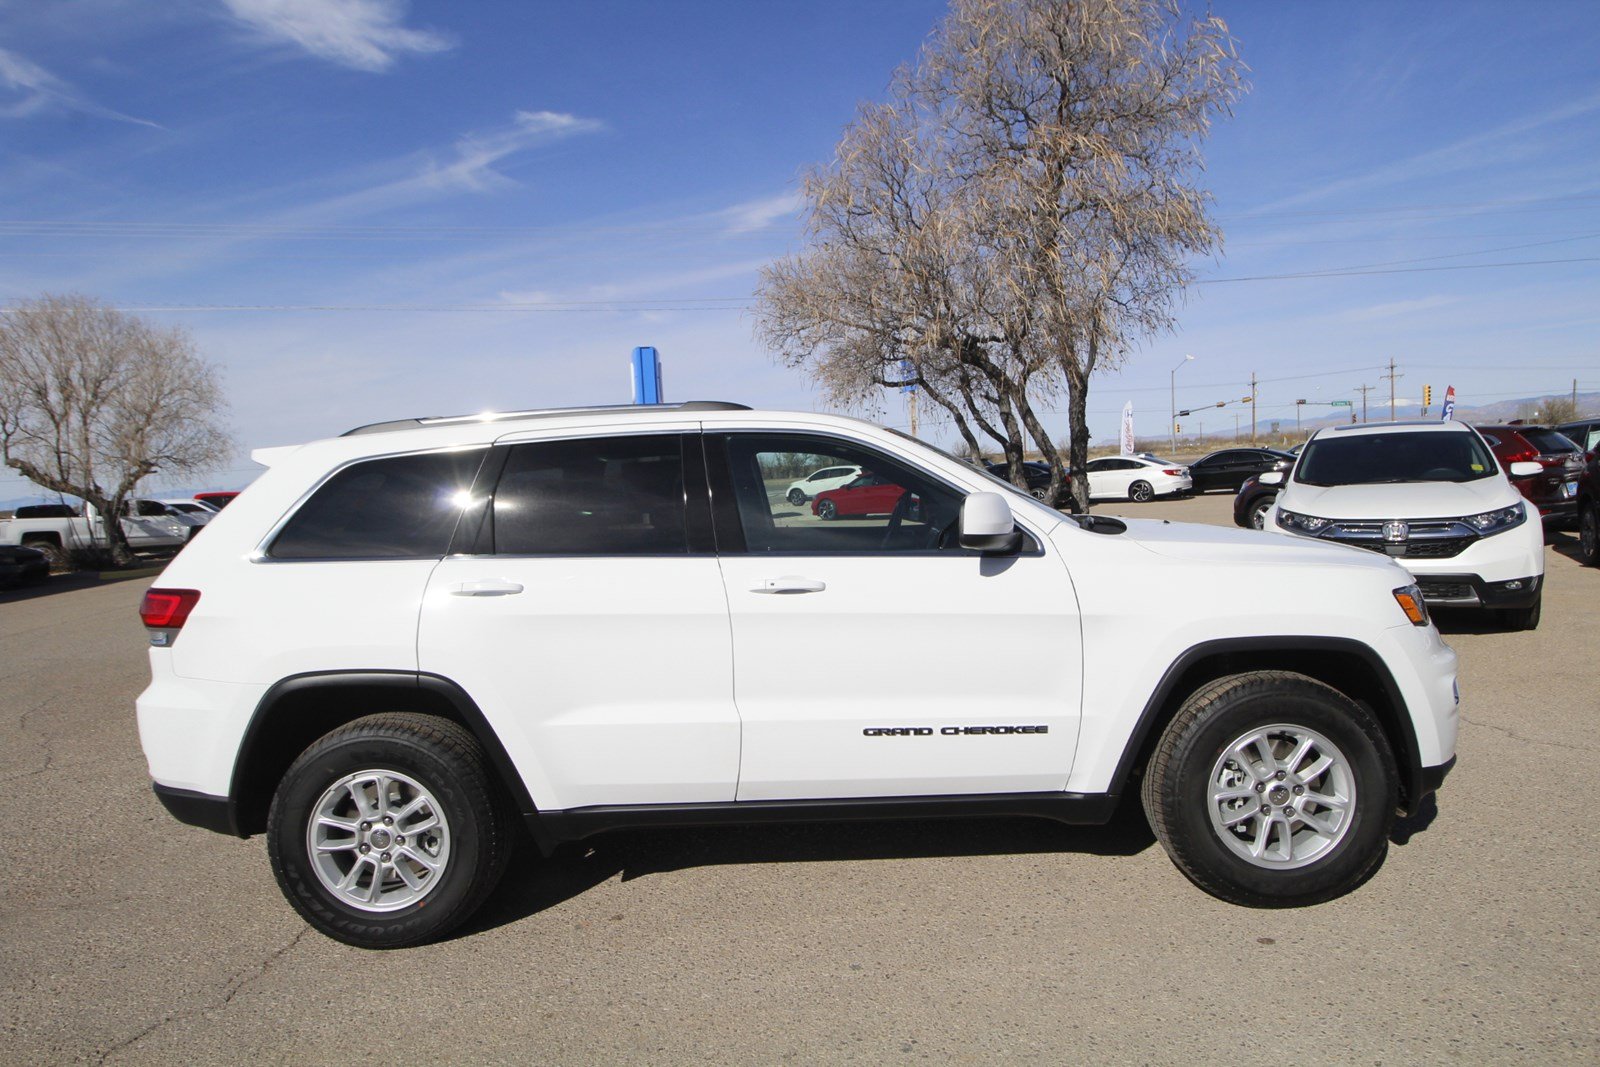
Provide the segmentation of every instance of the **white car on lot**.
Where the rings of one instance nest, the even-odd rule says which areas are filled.
[[[1535,629],[1540,616],[1544,570],[1543,528],[1538,511],[1514,487],[1477,431],[1459,422],[1430,421],[1345,425],[1322,429],[1309,440],[1293,470],[1261,475],[1283,484],[1264,528],[1382,553],[1408,568],[1431,605],[1496,609],[1512,629]],[[1511,464],[1510,475],[1539,473],[1539,464]]]
[[[785,497],[790,504],[797,506],[805,503],[823,492],[842,487],[861,475],[862,471],[859,466],[849,465],[838,465],[821,468],[804,478],[792,483],[785,492]]]
[[[1091,500],[1124,499],[1143,503],[1160,496],[1189,492],[1194,485],[1188,467],[1145,454],[1104,457],[1089,461],[1085,466]]]
[[[170,564],[141,604],[153,679],[138,700],[139,733],[157,795],[179,820],[238,835],[265,834],[273,869],[286,898],[316,929],[353,944],[388,948],[438,937],[467,918],[500,879],[519,823],[540,851],[616,828],[988,814],[1102,823],[1133,793],[1177,866],[1206,892],[1247,905],[1326,901],[1362,883],[1382,860],[1395,810],[1414,810],[1453,765],[1457,729],[1456,656],[1435,631],[1410,576],[1385,557],[1247,530],[1063,514],[913,438],[851,418],[692,404],[396,421],[253,456],[269,469]],[[887,512],[840,524],[799,518],[762,476],[807,461],[868,470],[903,493]],[[995,648],[1048,671],[993,668]],[[831,664],[823,686],[812,664],[824,653]]]

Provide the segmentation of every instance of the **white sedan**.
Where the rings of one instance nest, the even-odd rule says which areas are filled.
[[[839,465],[822,468],[791,484],[785,492],[785,497],[790,504],[797,506],[806,502],[823,492],[843,486],[861,475],[862,469],[855,465]]]
[[[1104,457],[1090,461],[1085,466],[1091,499],[1126,499],[1136,502],[1145,502],[1159,496],[1192,491],[1193,480],[1187,467],[1156,457],[1133,455]]]

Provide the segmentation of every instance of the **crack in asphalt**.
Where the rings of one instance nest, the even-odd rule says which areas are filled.
[[[190,1010],[170,1012],[140,1031],[100,1052],[93,1062],[103,1065],[110,1057],[139,1043],[151,1035],[176,1022],[203,1016],[225,1008],[247,987],[267,974],[275,963],[294,949],[312,929],[306,924],[286,943],[272,952],[252,968],[235,977],[223,995],[217,999]]]
[[[19,781],[43,775],[50,770],[54,762],[54,750],[47,736],[35,731],[36,747],[43,755],[43,763],[35,769],[10,775],[11,781]],[[16,723],[16,728],[19,734],[30,732],[29,718],[46,707],[49,702],[43,702],[27,709],[20,714]]]
[[[1517,733],[1512,729],[1494,724],[1471,719],[1464,714],[1459,717],[1463,723],[1488,729],[1500,733],[1513,739],[1536,745],[1569,749],[1573,747],[1569,741],[1556,741],[1530,737]]]

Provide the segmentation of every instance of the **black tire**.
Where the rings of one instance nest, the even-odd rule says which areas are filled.
[[[41,539],[39,540],[26,540],[22,542],[23,546],[37,550],[44,555],[51,571],[57,571],[66,569],[68,565],[68,556],[62,547],[54,541]]]
[[[797,488],[793,488],[788,491],[786,499],[793,506],[799,506],[805,503],[808,499],[805,493]]]
[[[1398,800],[1398,776],[1391,748],[1374,716],[1338,691],[1306,676],[1281,671],[1261,671],[1226,677],[1191,695],[1168,725],[1146,769],[1141,795],[1150,825],[1175,865],[1199,887],[1220,899],[1240,905],[1266,907],[1309,905],[1338,897],[1362,883],[1383,861]],[[1283,726],[1285,732],[1264,731],[1268,739],[1294,731],[1320,734],[1340,759],[1325,775],[1341,774],[1354,793],[1335,838],[1310,842],[1311,858],[1291,866],[1294,844],[1287,845],[1288,860],[1251,861],[1237,850],[1249,847],[1248,830],[1261,825],[1262,802],[1292,804],[1297,811],[1315,808],[1316,790],[1332,788],[1329,778],[1311,777],[1299,793],[1292,792],[1301,779],[1268,777],[1255,783],[1257,818],[1241,822],[1242,835],[1223,829],[1212,815],[1213,771],[1225,770],[1232,745],[1254,731]],[[1299,831],[1268,828],[1266,841],[1293,839],[1312,830],[1301,821]],[[1247,789],[1236,803],[1246,807],[1251,801]],[[1332,821],[1325,808],[1315,816]]]
[[[1133,482],[1129,487],[1128,497],[1131,502],[1145,503],[1154,498],[1153,488],[1149,482],[1141,479]]]
[[[831,500],[822,500],[817,507],[817,514],[822,520],[829,521],[836,519],[838,514],[836,506]]]
[[[1600,565],[1600,506],[1591,501],[1584,504],[1579,518],[1579,541],[1580,559],[1585,565],[1592,566]]]
[[[1542,612],[1542,590],[1530,607],[1515,609],[1502,609],[1499,614],[1502,623],[1508,631],[1529,631],[1536,630],[1539,624]]]
[[[1248,517],[1250,528],[1257,530],[1264,530],[1266,517],[1275,500],[1275,496],[1264,496],[1251,505]]]
[[[285,896],[308,923],[334,939],[360,947],[378,949],[405,947],[441,937],[471,916],[497,884],[509,858],[513,836],[512,816],[475,737],[460,725],[434,716],[398,712],[366,716],[326,734],[297,758],[285,774],[272,801],[266,832],[272,869]],[[389,911],[354,906],[325,884],[314,863],[308,838],[321,800],[335,793],[340,781],[365,770],[396,774],[424,787],[444,818],[447,853],[417,899]],[[373,847],[393,848],[404,840],[379,826],[374,815]],[[405,886],[386,880],[403,898]],[[373,861],[357,859],[351,851],[352,867]],[[374,882],[378,867],[374,862],[367,882]]]

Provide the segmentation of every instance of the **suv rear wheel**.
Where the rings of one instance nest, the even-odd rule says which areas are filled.
[[[1306,676],[1265,670],[1225,678],[1190,696],[1165,731],[1143,779],[1143,803],[1152,827],[1176,866],[1198,886],[1222,900],[1249,906],[1304,905],[1332,899],[1356,887],[1383,861],[1398,797],[1398,776],[1390,746],[1372,715],[1339,692]]]
[[[467,729],[444,719],[411,713],[388,713],[364,717],[330,732],[307,749],[288,769],[271,804],[267,833],[272,868],[287,899],[313,927],[341,941],[366,948],[402,947],[439,937],[469,917],[497,884],[508,858],[513,829],[480,745]]]
[[[1600,505],[1590,500],[1582,506],[1579,522],[1579,537],[1580,557],[1583,563],[1590,566],[1600,565]]]

